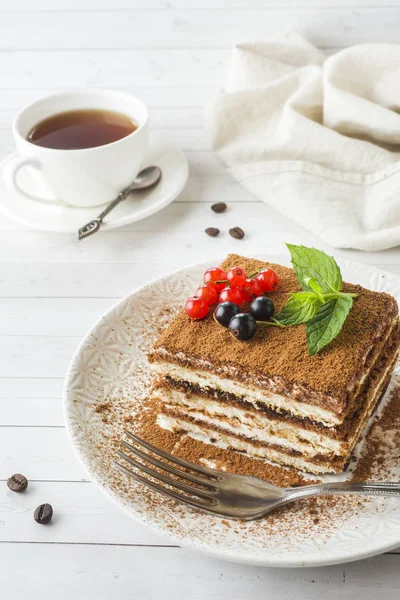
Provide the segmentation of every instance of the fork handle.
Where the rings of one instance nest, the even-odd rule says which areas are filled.
[[[400,482],[372,482],[356,483],[329,483],[312,485],[289,491],[287,498],[291,500],[308,497],[324,495],[336,495],[349,494],[391,496],[400,498]]]

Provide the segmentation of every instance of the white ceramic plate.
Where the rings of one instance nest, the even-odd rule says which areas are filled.
[[[172,202],[182,191],[188,178],[188,163],[183,153],[176,149],[164,147],[153,140],[149,153],[143,163],[143,167],[154,164],[160,167],[162,171],[162,178],[158,185],[149,190],[132,194],[115,208],[105,220],[102,226],[102,231],[119,227],[134,222],[139,221],[157,212]],[[78,229],[101,213],[106,205],[88,208],[79,208],[46,204],[33,201],[23,197],[6,186],[2,173],[6,161],[0,165],[0,213],[24,225],[39,230],[68,233],[77,233]],[[46,197],[51,197],[51,193],[31,177],[28,169],[22,169],[20,185],[35,195]]]
[[[327,565],[357,560],[390,550],[400,545],[400,501],[396,499],[372,499],[363,510],[339,516],[337,522],[319,534],[303,530],[301,513],[295,513],[291,525],[266,533],[261,522],[245,523],[234,521],[229,523],[168,500],[150,492],[122,475],[112,466],[115,450],[114,442],[120,439],[124,425],[122,416],[140,411],[142,397],[146,396],[149,384],[146,355],[160,329],[165,325],[165,304],[177,309],[199,284],[209,263],[188,267],[161,278],[132,293],[110,309],[94,326],[78,348],[67,374],[64,396],[66,422],[71,440],[78,456],[96,483],[133,517],[182,544],[221,559],[256,565],[290,567]],[[340,264],[344,279],[378,291],[387,291],[400,300],[400,279],[390,274],[359,264],[344,260]],[[109,420],[95,409],[105,402],[112,402],[116,413]],[[288,259],[269,256],[268,260],[285,264]]]

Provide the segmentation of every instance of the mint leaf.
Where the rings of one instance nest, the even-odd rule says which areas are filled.
[[[343,294],[322,305],[317,313],[312,319],[307,322],[306,329],[308,345],[308,351],[309,355],[313,355],[317,353],[334,339],[339,333],[352,307],[353,301],[351,296]]]
[[[342,279],[339,267],[334,259],[323,252],[314,248],[309,248],[302,246],[286,244],[289,250],[294,270],[301,288],[305,291],[315,291],[310,283],[311,279],[319,285],[322,293],[340,291],[342,287]]]
[[[324,297],[322,288],[313,278],[309,278],[307,282],[307,284],[320,299],[322,304],[326,302],[326,301]]]
[[[318,295],[312,292],[300,292],[292,295],[286,304],[278,314],[276,320],[285,325],[293,325],[307,322],[317,313],[322,303]]]

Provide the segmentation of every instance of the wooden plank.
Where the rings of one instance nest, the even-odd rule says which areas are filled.
[[[131,86],[134,79],[136,87],[142,86],[155,88],[174,87],[181,88],[184,80],[186,87],[205,87],[214,88],[220,86],[226,73],[226,64],[230,55],[230,50],[193,49],[189,51],[185,49],[169,50],[118,50],[114,51],[97,49],[84,52],[63,50],[57,52],[44,50],[35,52],[24,50],[16,52],[5,51],[0,54],[0,89],[19,88],[44,88],[51,84],[54,91],[71,87],[94,87],[101,85],[116,89],[120,86]]]
[[[118,299],[102,298],[28,298],[10,298],[8,299],[0,299],[0,312],[3,316],[0,320],[0,336],[64,336],[68,337],[73,336],[80,337],[86,334],[89,329]],[[29,310],[25,310],[29,304]]]
[[[22,494],[12,493],[6,486],[4,481],[0,481],[0,504],[2,508],[0,522],[0,539],[3,543],[7,541],[18,542],[25,541],[40,542],[101,543],[124,544],[164,544],[169,545],[174,544],[165,536],[154,532],[149,528],[132,518],[123,511],[95,485],[89,483],[34,481],[29,480],[28,490]],[[38,527],[33,518],[33,513],[36,507],[43,502],[49,502],[54,508],[54,517],[50,527]],[[27,476],[29,472],[22,470]]]
[[[126,225],[119,231],[140,233],[152,233],[175,230],[179,230],[191,232],[201,232],[210,225],[218,226],[223,231],[232,226],[232,223],[239,224],[248,232],[260,228],[260,220],[262,221],[266,231],[271,230],[284,232],[299,231],[300,227],[248,193],[235,182],[219,178],[211,178],[206,182],[198,178],[191,178],[177,200],[161,211],[143,220]],[[0,231],[9,232],[13,231],[25,232],[27,228],[6,218],[0,220]],[[227,208],[224,213],[216,214],[211,209],[212,203],[223,200],[227,202]],[[136,196],[132,195],[130,199],[126,201],[134,204]],[[80,246],[85,249],[85,243]]]
[[[4,232],[0,237],[0,263],[60,263],[83,262],[102,265],[106,263],[130,264],[134,261],[142,261],[148,265],[160,261],[160,248],[163,248],[163,258],[170,264],[170,271],[174,268],[175,260],[180,266],[184,256],[185,264],[214,260],[231,252],[252,256],[263,254],[270,255],[285,252],[284,239],[294,244],[312,245],[331,253],[332,248],[307,231],[298,229],[291,231],[288,239],[282,231],[266,228],[264,220],[260,219],[253,229],[246,231],[246,236],[242,241],[230,238],[227,228],[243,224],[232,214],[218,238],[209,238],[202,229],[186,231],[184,218],[168,231],[131,232],[123,229],[99,232],[84,244],[80,244],[73,234],[59,234],[40,232],[21,231],[17,236],[11,232]],[[387,265],[398,264],[398,252],[395,247],[382,253],[355,251],[335,250],[336,258],[346,257],[366,263],[378,265],[383,262]],[[97,272],[101,277],[101,266]]]
[[[102,277],[91,263],[55,263],[46,265],[42,263],[0,263],[0,298],[33,298],[42,297],[63,298],[76,297],[91,298],[95,297],[115,299],[123,297],[134,289],[143,285],[152,279],[165,275],[172,268],[183,267],[187,265],[184,255],[179,262],[175,257],[173,265],[168,261],[168,255],[163,262],[153,262],[150,267],[142,262],[135,262],[124,264],[105,263],[101,268]],[[400,264],[380,264],[378,267],[400,275]]]
[[[64,377],[71,358],[80,341],[80,337],[66,337],[24,336],[2,336],[0,339],[0,377],[22,377],[20,378],[33,377],[38,378],[55,377],[60,378]]]
[[[1,428],[5,426],[18,427],[64,427],[64,419],[61,394],[57,397],[51,398],[36,398],[32,397],[22,398],[0,398],[0,436],[1,434]],[[23,430],[19,430],[18,435],[23,434]],[[0,378],[0,390],[2,381]]]
[[[42,263],[0,264],[0,280],[2,284],[0,288],[0,297],[58,297],[119,298],[125,296],[133,289],[142,285],[154,278],[164,275],[172,267],[166,262],[152,263],[151,268],[142,262],[134,262],[130,264],[106,263],[101,268],[101,277],[99,277],[99,269],[93,269],[93,265],[89,263],[67,263],[51,264]],[[184,258],[182,258],[181,266],[185,266]],[[179,267],[177,260],[173,267]]]
[[[62,481],[89,481],[90,479],[87,473],[77,460],[64,428],[25,427],[20,429],[12,427],[1,427],[0,434],[0,479],[6,480],[13,473],[23,472],[28,479],[41,481],[45,480]]]
[[[0,240],[0,263],[45,262],[47,256],[49,263],[67,262],[114,263],[130,263],[134,260],[146,260],[147,264],[160,261],[160,247],[164,248],[164,258],[170,258],[171,269],[175,255],[184,252],[187,264],[223,256],[230,252],[242,252],[250,256],[252,252],[260,253],[260,248],[267,253],[273,249],[283,248],[281,232],[271,233],[266,241],[265,231],[249,232],[243,241],[234,240],[226,233],[210,240],[203,230],[187,232],[178,239],[177,235],[184,223],[180,223],[179,227],[169,232],[138,232],[134,234],[122,230],[99,232],[84,246],[77,241],[73,235],[63,235],[50,233],[20,232],[17,237],[12,233],[2,233]],[[301,236],[291,236],[290,242],[296,243]],[[311,236],[303,235],[302,239],[312,240]],[[228,226],[235,226],[241,224],[231,222]],[[99,277],[102,267],[98,267]],[[318,247],[322,248],[320,241]]]
[[[251,598],[255,600],[264,600],[266,596],[283,600],[303,599],[318,600],[323,596],[325,600],[353,600],[361,595],[364,600],[374,600],[378,597],[383,597],[387,600],[398,600],[398,578],[399,556],[387,555],[356,563],[325,568],[283,569],[272,569],[233,564],[210,559],[196,553],[176,548],[134,548],[130,547],[27,544],[4,544],[0,549],[1,564],[0,583],[5,598],[12,600],[26,600],[26,592],[29,587],[29,598],[40,600],[45,597],[54,597],[55,586],[58,600],[93,600],[108,600],[112,598],[129,598],[174,600],[179,599],[203,600],[207,598],[218,600]],[[27,582],[27,586],[15,583],[21,578]]]
[[[184,114],[193,108],[198,110],[203,113],[205,102],[209,100],[215,92],[208,87],[197,86],[196,88],[182,87],[182,81],[180,86],[171,87],[165,86],[154,93],[154,87],[147,87],[136,84],[131,80],[122,85],[118,86],[120,90],[137,96],[143,100],[151,110],[151,123],[153,123],[153,115],[158,113],[153,113],[153,109],[170,110],[174,111],[178,109],[180,113]],[[7,89],[3,89],[0,95],[0,108],[4,111],[9,113],[9,119],[13,117],[16,112],[20,110],[25,106],[43,97],[55,93],[55,89],[46,87],[42,88],[36,86],[12,88],[10,85]],[[103,84],[99,83],[97,87],[109,88],[106,80]],[[81,89],[73,84],[67,88],[70,90]],[[8,119],[5,124],[11,123]]]
[[[327,11],[320,8],[301,8],[293,7],[289,10],[283,10],[278,5],[256,8],[249,5],[246,10],[239,11],[206,9],[199,11],[176,9],[172,11],[137,10],[115,11],[83,11],[58,13],[51,11],[38,12],[32,11],[4,12],[0,24],[0,50],[43,50],[49,47],[53,50],[77,49],[81,50],[108,49],[112,52],[123,49],[163,48],[163,52],[168,49],[185,48],[229,48],[239,41],[259,39],[264,39],[286,29],[294,29],[304,34],[316,45],[332,47],[383,40],[394,43],[398,41],[398,29],[400,21],[400,7],[388,7],[380,13],[380,28],[376,28],[376,11],[374,7],[357,11],[351,7],[331,8]]]
[[[35,399],[46,400],[57,398],[61,398],[63,387],[63,377],[55,378],[42,378],[38,377],[26,378],[20,377],[0,377],[0,401],[7,400],[9,409],[16,400],[29,398],[31,400]],[[8,415],[3,413],[1,423],[5,425],[5,420]]]
[[[133,5],[132,0],[59,0],[55,2],[51,0],[35,0],[34,7],[29,0],[16,0],[10,5],[6,3],[0,4],[0,12],[35,11],[51,11],[64,13],[68,11],[80,11],[101,12],[111,10],[115,12],[120,11],[131,10]],[[332,0],[328,3],[323,0],[251,0],[252,9],[258,8],[266,10],[273,8],[278,8],[282,10],[318,8],[320,10],[336,9],[340,7],[357,9],[376,8],[383,10],[389,7],[398,7],[398,0],[385,0],[384,4],[379,0]],[[148,10],[164,12],[169,11],[173,12],[177,9],[184,9],[190,11],[211,10],[233,10],[238,12],[247,10],[249,6],[248,0],[189,0],[140,0],[135,0],[134,7],[136,11],[143,10]]]

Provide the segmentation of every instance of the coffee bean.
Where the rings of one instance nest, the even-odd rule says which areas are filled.
[[[205,230],[206,234],[212,237],[215,237],[219,235],[220,231],[218,228],[210,227]]]
[[[227,207],[227,206],[224,202],[220,202],[212,205],[211,208],[215,213],[221,213],[225,211]]]
[[[238,239],[242,239],[245,235],[244,231],[239,227],[234,227],[229,230],[229,233],[233,238]]]
[[[47,503],[46,503],[37,507],[34,513],[34,518],[37,523],[41,524],[45,524],[49,523],[53,516],[53,509],[51,505]]]
[[[26,490],[28,486],[28,481],[26,477],[21,474],[13,474],[7,481],[7,485],[9,489],[15,492],[22,492]]]

